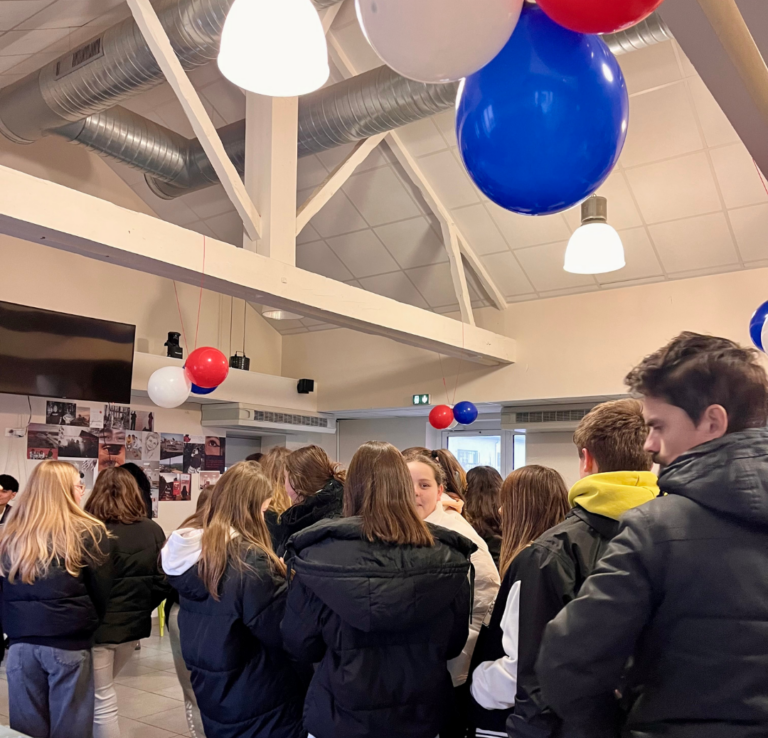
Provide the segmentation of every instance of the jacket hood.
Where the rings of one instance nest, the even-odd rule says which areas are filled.
[[[199,560],[202,549],[202,529],[185,528],[174,531],[168,539],[161,552],[161,556],[163,571],[169,576],[179,576],[194,566]]]
[[[293,505],[280,516],[280,524],[288,528],[299,530],[307,527],[313,523],[324,519],[335,513],[340,515],[343,505],[343,484],[335,479],[331,479],[322,490],[311,496],[304,499],[301,503]]]
[[[625,472],[621,471],[595,474],[583,478],[572,487],[569,494],[569,501],[572,507],[577,505],[591,513],[618,520],[622,514],[659,496],[659,489],[656,476],[650,472]]]
[[[362,538],[360,518],[355,517],[321,522],[293,536],[289,542],[286,558],[291,574],[348,624],[364,632],[405,630],[424,623],[448,606],[466,584],[471,566],[468,557],[478,549],[473,542],[457,533],[438,526],[428,525],[435,539],[434,547],[397,546],[380,542],[370,542]]]
[[[662,492],[684,496],[707,508],[753,526],[768,527],[768,429],[760,428],[733,433],[701,445],[683,454],[662,472],[659,481]]]

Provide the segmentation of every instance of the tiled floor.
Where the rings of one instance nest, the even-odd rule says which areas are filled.
[[[189,736],[185,715],[182,694],[174,668],[167,631],[163,639],[155,634],[143,641],[141,650],[136,652],[115,681],[118,698],[118,711],[120,718],[121,738],[168,738],[174,736]],[[0,725],[8,725],[8,700],[6,675],[4,665],[0,671]]]

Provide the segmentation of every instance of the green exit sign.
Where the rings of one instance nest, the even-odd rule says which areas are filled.
[[[430,394],[415,394],[412,398],[413,405],[430,405]]]

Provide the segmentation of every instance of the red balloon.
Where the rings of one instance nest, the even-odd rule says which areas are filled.
[[[429,415],[429,423],[436,429],[442,430],[448,428],[452,423],[454,419],[453,409],[446,405],[438,405],[432,409]]]
[[[538,4],[552,20],[570,30],[587,34],[613,33],[627,28],[645,19],[660,6],[663,0],[538,0]]]
[[[229,366],[226,356],[220,351],[212,347],[202,347],[193,351],[187,359],[185,369],[188,379],[197,386],[205,389],[218,387],[226,379],[229,370]]]

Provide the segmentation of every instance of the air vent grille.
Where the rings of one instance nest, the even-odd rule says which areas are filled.
[[[588,409],[577,409],[575,410],[555,410],[515,412],[515,418],[517,423],[526,424],[564,422],[578,422],[591,411]]]
[[[253,420],[256,422],[266,422],[309,427],[329,428],[328,419],[322,417],[306,416],[265,411],[253,410]]]

